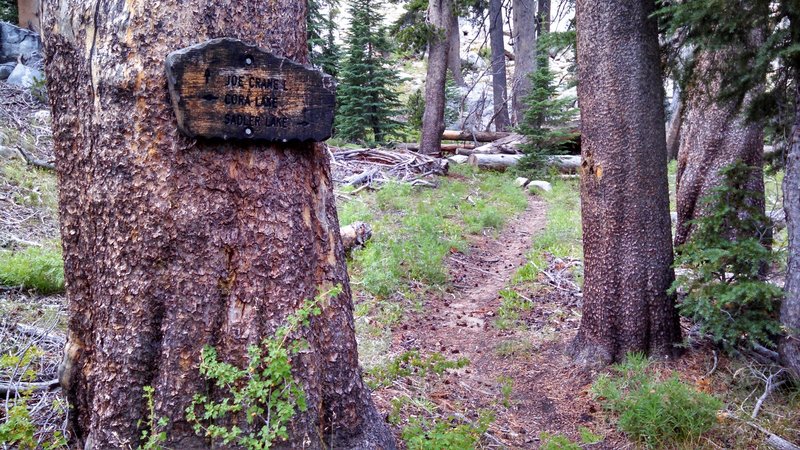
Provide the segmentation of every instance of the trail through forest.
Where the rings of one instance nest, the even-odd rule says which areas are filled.
[[[546,227],[547,202],[533,195],[526,210],[508,223],[499,235],[485,234],[474,239],[466,253],[451,253],[448,264],[452,286],[444,295],[431,299],[422,312],[412,314],[394,333],[391,352],[395,354],[417,349],[422,354],[440,353],[449,358],[467,358],[471,362],[466,367],[444,375],[430,386],[411,386],[407,391],[400,382],[373,394],[384,411],[391,409],[391,400],[415,390],[427,390],[427,398],[441,409],[472,423],[476,420],[462,415],[459,411],[474,412],[491,409],[497,411],[495,420],[484,437],[487,444],[514,448],[530,448],[540,446],[540,433],[562,434],[580,442],[579,427],[584,426],[607,438],[592,448],[617,448],[626,441],[620,435],[615,439],[613,429],[598,429],[593,423],[598,408],[588,395],[593,373],[575,367],[564,353],[565,347],[574,335],[578,325],[578,294],[546,289],[526,291],[515,286],[523,302],[528,303],[517,327],[498,326],[497,319],[503,304],[503,291],[512,284],[514,275],[526,262],[533,238]]]

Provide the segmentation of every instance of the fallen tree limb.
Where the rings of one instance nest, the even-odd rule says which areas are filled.
[[[46,390],[51,390],[59,387],[59,383],[58,378],[43,382],[22,382],[12,383],[0,382],[0,396],[5,396],[10,394],[15,395],[30,392],[34,392]]]
[[[771,447],[777,450],[800,450],[800,447],[777,435],[757,424],[740,418],[728,412],[724,412],[721,416],[731,419],[737,420],[767,435],[766,444]]]
[[[490,142],[507,137],[512,133],[504,132],[486,132],[478,131],[474,132],[463,130],[445,130],[442,135],[442,139],[447,140],[461,140],[483,142]]]
[[[24,150],[21,146],[16,146],[17,149],[29,165],[30,165],[46,170],[55,171],[55,165],[46,161],[40,160]]]

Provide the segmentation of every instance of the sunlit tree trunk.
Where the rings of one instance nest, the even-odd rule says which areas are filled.
[[[507,85],[503,29],[502,8],[502,0],[489,0],[489,18],[490,24],[489,33],[491,52],[491,61],[494,115],[494,123],[496,131],[504,131],[509,125],[509,118],[507,102]]]
[[[155,417],[168,418],[166,448],[185,449],[211,448],[211,442],[195,434],[183,416],[195,393],[214,391],[198,370],[202,346],[213,345],[225,361],[243,365],[248,347],[271,335],[298,306],[325,285],[342,284],[345,288],[301,334],[310,349],[293,360],[293,373],[307,395],[308,410],[293,417],[284,448],[393,448],[393,439],[374,408],[358,367],[351,301],[328,161],[321,145],[306,143],[256,143],[191,140],[179,134],[167,90],[164,63],[167,53],[214,37],[234,37],[297,61],[306,62],[305,2],[287,1],[222,3],[193,0],[45,0],[44,26],[48,91],[52,109],[69,316],[68,346],[61,381],[70,404],[71,439],[75,448],[102,449],[138,448],[138,421],[147,415],[143,387],[154,387]]]
[[[785,284],[785,298],[782,303],[781,314],[781,322],[786,334],[780,342],[779,349],[782,364],[789,368],[795,379],[800,380],[800,68],[795,73],[794,85],[795,89],[795,120],[789,143],[783,184],[784,204],[789,243],[788,250],[788,260]]]
[[[428,42],[428,59],[427,74],[425,82],[425,104],[421,134],[420,147],[420,153],[431,155],[441,155],[440,145],[445,125],[444,121],[446,74],[448,63],[449,44],[447,38],[449,34],[448,29],[452,23],[453,7],[452,0],[429,0],[428,15],[428,23],[440,31],[434,34]]]

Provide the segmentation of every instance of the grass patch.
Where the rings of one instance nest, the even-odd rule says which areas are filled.
[[[64,289],[64,275],[62,254],[59,246],[47,246],[45,247],[30,247],[17,251],[0,250],[0,284],[7,286],[19,286],[29,290],[34,290],[41,294],[50,294],[61,293]]]
[[[18,160],[14,160],[5,162],[0,172],[5,181],[15,187],[13,194],[13,201],[17,204],[32,207],[42,207],[55,211],[58,207],[58,198],[56,180],[56,176],[50,172],[28,166],[25,162]]]
[[[606,410],[617,416],[619,428],[633,439],[648,448],[659,448],[672,447],[678,444],[693,443],[704,433],[708,432],[717,422],[717,412],[724,406],[720,400],[708,394],[697,391],[679,380],[676,374],[663,381],[659,381],[646,371],[650,361],[642,354],[628,354],[625,363],[613,366],[614,376],[601,375],[592,386],[592,392]]]
[[[531,251],[528,256],[528,262],[519,269],[513,278],[513,282],[517,283],[535,281],[540,271],[546,268],[548,264],[548,254],[555,258],[568,259],[582,259],[582,240],[580,209],[580,201],[577,183],[569,180],[554,179],[552,183],[552,191],[542,194],[548,205],[546,228],[534,238]]]
[[[515,186],[509,175],[492,173],[479,173],[467,168],[454,168],[455,177],[442,178],[439,188],[412,187],[406,184],[390,183],[377,192],[367,193],[342,205],[339,210],[340,224],[345,225],[359,220],[371,223],[373,227],[373,238],[363,249],[353,252],[350,269],[354,285],[379,298],[386,298],[409,290],[409,285],[425,290],[444,286],[448,280],[445,258],[450,252],[466,250],[468,235],[487,231],[498,232],[508,218],[523,210],[527,204],[526,194]]]

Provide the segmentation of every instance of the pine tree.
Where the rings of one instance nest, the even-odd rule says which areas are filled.
[[[386,36],[383,16],[380,12],[382,5],[381,0],[353,0],[350,7],[351,23],[349,32],[346,53],[340,72],[340,84],[338,90],[339,109],[337,114],[336,131],[338,137],[348,141],[366,141],[385,142],[390,136],[398,134],[402,124],[392,118],[399,114],[400,103],[395,88],[400,82],[399,78],[388,63],[387,57],[391,51],[391,45]]]
[[[336,77],[338,73],[339,63],[341,56],[339,47],[335,40],[336,18],[339,12],[338,8],[339,0],[308,0],[307,21],[307,39],[309,50],[309,59],[312,64],[322,69],[325,73]],[[323,14],[323,5],[326,10],[327,15]]]
[[[527,143],[522,147],[525,157],[519,162],[518,170],[524,172],[535,172],[542,169],[542,159],[545,155],[557,153],[566,142],[575,137],[575,133],[563,127],[568,122],[575,118],[577,111],[573,106],[575,98],[558,96],[558,84],[548,62],[548,50],[546,42],[543,38],[539,44],[537,69],[529,75],[532,87],[531,91],[524,99],[525,108],[523,117],[518,126],[518,132],[527,137]]]

